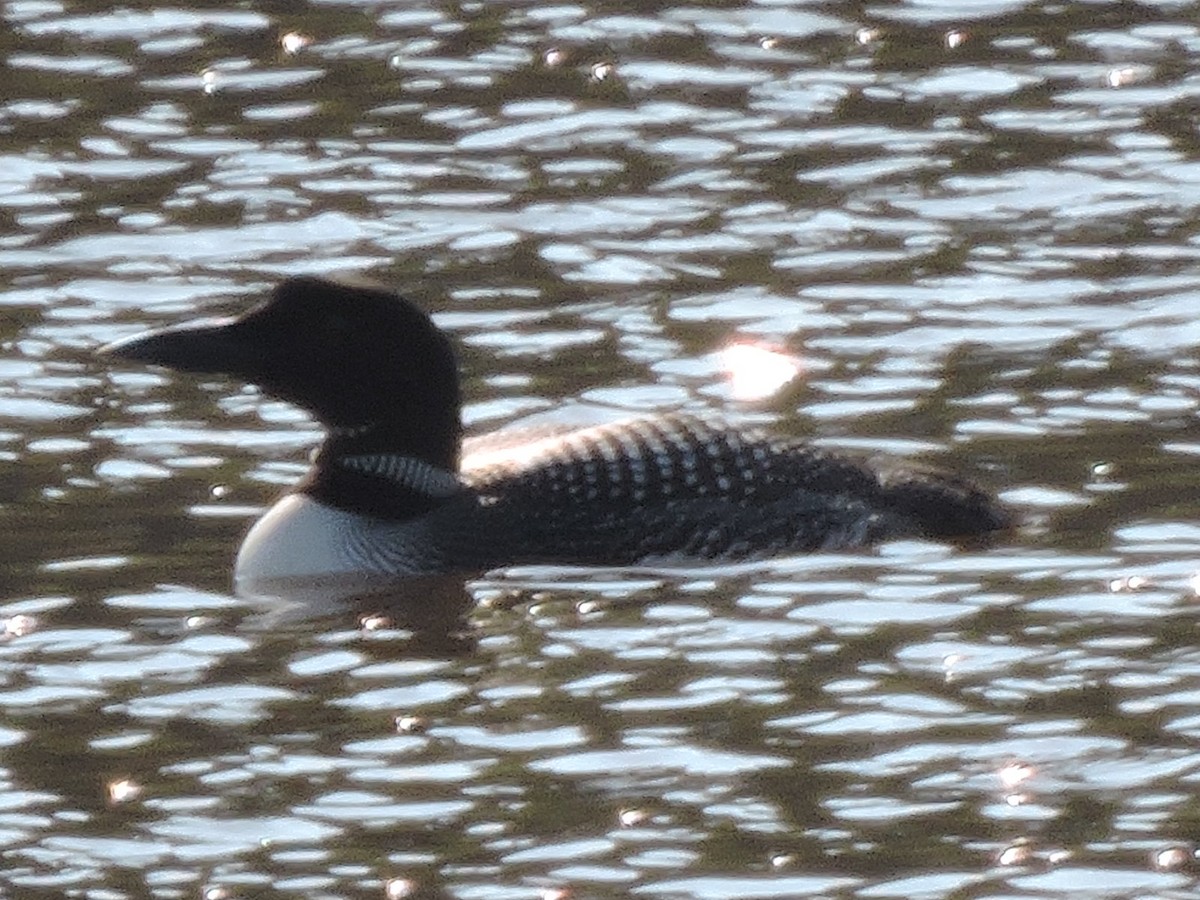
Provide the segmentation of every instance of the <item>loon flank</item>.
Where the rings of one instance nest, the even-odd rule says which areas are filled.
[[[306,410],[328,430],[306,477],[251,528],[238,554],[235,576],[239,586],[279,578],[328,575],[469,572],[530,563],[625,565],[658,559],[735,560],[786,552],[846,549],[896,537],[975,539],[1009,526],[1008,514],[983,490],[949,476],[892,464],[864,462],[756,431],[735,431],[676,414],[542,434],[535,440],[478,454],[461,466],[462,433],[458,366],[450,341],[421,309],[389,290],[315,277],[294,277],[280,283],[265,302],[232,319],[160,330],[108,345],[102,354],[189,372],[233,375]]]

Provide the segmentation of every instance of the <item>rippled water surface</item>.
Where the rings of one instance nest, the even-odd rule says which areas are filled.
[[[219,2],[2,0],[0,106],[0,516],[5,631],[0,646],[0,892],[14,897],[229,897],[678,898],[1195,896],[1200,802],[1200,654],[1197,637],[1200,207],[1200,5],[1190,2],[607,3]],[[104,366],[93,348],[146,327],[239,310],[287,273],[363,272],[424,302],[461,345],[469,430],[479,433],[532,416],[608,418],[647,410],[710,410],[838,447],[916,457],[993,485],[1026,524],[998,546],[975,550],[902,542],[867,552],[673,573],[528,570],[414,584],[339,605],[320,593],[290,607],[255,605],[230,595],[230,559],[249,520],[301,471],[319,432],[301,413],[232,382]],[[800,359],[802,376],[764,403],[741,402],[722,374],[723,348],[755,341]],[[451,632],[429,619],[470,606],[469,627]]]

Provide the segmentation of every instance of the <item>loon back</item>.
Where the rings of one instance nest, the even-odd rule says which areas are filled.
[[[516,444],[493,440],[459,464],[461,427],[458,372],[451,344],[425,313],[390,291],[306,276],[283,281],[267,302],[230,321],[161,330],[105,348],[113,356],[192,371],[234,374],[308,410],[329,430],[306,479],[253,527],[239,555],[238,576],[278,577],[336,572],[414,573],[494,568],[515,563],[626,564],[661,558],[738,559],[782,552],[855,547],[894,537],[976,538],[1009,526],[1009,516],[990,496],[974,486],[945,475],[887,463],[869,463],[756,431],[736,431],[681,415],[550,432]]]
[[[686,415],[628,421],[572,431],[529,445],[507,459],[467,457],[463,479],[480,497],[480,520],[496,525],[499,542],[513,562],[559,561],[622,564],[654,558],[739,559],[781,552],[844,549],[896,537],[960,538],[980,535],[1008,526],[1007,516],[989,496],[977,488],[938,473],[888,467],[878,470],[867,463],[754,430],[738,432]]]

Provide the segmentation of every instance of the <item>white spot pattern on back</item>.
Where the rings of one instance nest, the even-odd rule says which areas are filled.
[[[489,509],[490,533],[504,532],[515,543],[511,555],[519,559],[522,547],[538,546],[542,558],[621,560],[678,554],[701,558],[734,557],[781,548],[810,549],[850,545],[884,527],[871,506],[881,487],[873,471],[857,462],[832,456],[795,440],[768,437],[754,431],[737,432],[690,417],[671,417],[635,420],[576,430],[549,439],[541,435],[522,449],[513,442],[503,459],[492,454],[464,460],[463,481],[480,494],[500,498]]]
[[[578,430],[552,438],[540,438],[521,448],[514,445],[502,460],[488,453],[483,459],[466,458],[462,475],[467,484],[486,492],[502,481],[506,492],[524,487],[544,498],[546,503],[575,502],[623,503],[626,507],[644,504],[670,504],[693,497],[740,503],[777,483],[776,469],[780,456],[788,456],[789,480],[800,489],[823,454],[786,441],[773,441],[751,432],[748,436],[710,425],[698,419],[680,416],[622,422]],[[857,467],[835,465],[831,468],[862,473]]]

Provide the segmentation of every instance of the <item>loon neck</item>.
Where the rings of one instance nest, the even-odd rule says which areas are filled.
[[[381,422],[361,426],[332,428],[314,455],[312,468],[297,490],[329,506],[378,518],[401,521],[422,515],[439,506],[462,489],[457,479],[461,438],[457,417],[451,427],[418,429]]]

